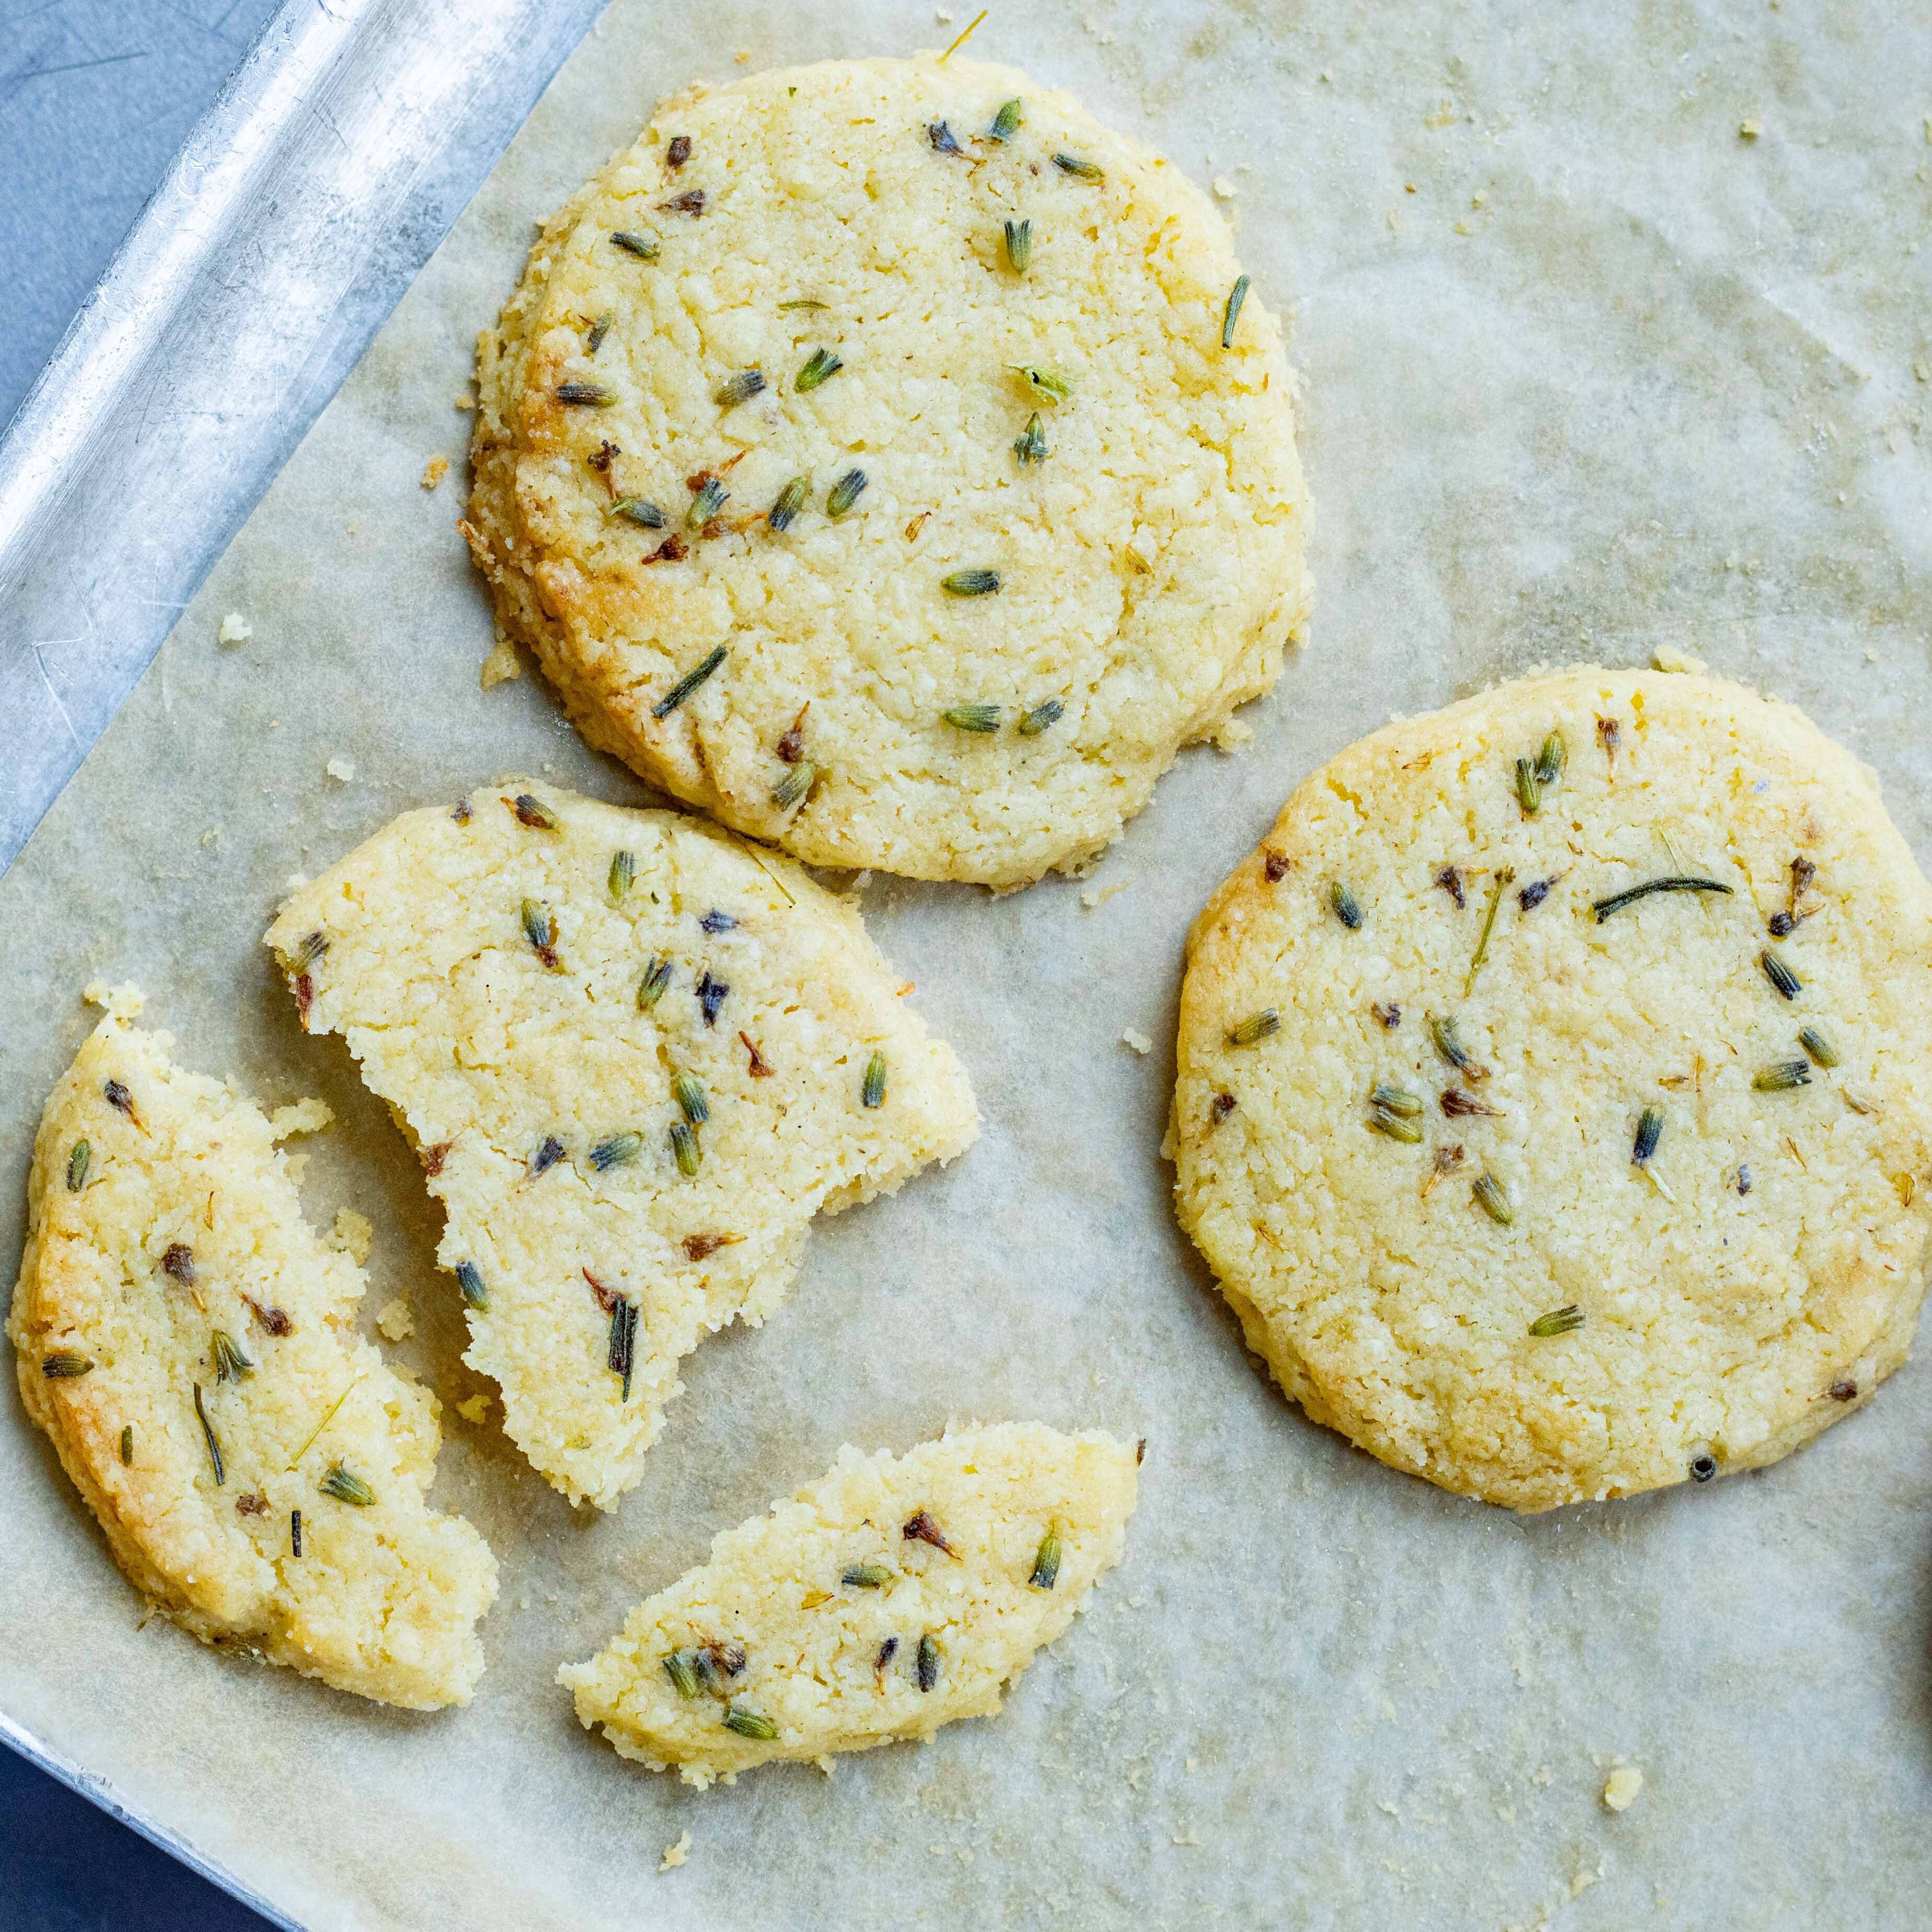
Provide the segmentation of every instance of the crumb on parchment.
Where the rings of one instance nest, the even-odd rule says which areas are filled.
[[[277,1109],[268,1117],[272,1136],[278,1141],[298,1136],[321,1132],[330,1124],[334,1117],[326,1103],[317,1098],[308,1098]]]
[[[377,1328],[391,1343],[398,1343],[408,1339],[414,1332],[415,1326],[412,1313],[407,1302],[399,1296],[390,1298],[375,1318]]]
[[[328,776],[340,782],[346,784],[354,782],[356,769],[355,761],[351,758],[337,757],[330,758],[325,767]]]
[[[1606,1808],[1620,1814],[1628,1808],[1642,1790],[1645,1775],[1638,1766],[1619,1763],[1612,1767],[1602,1792],[1602,1801]]]
[[[488,691],[497,683],[520,676],[520,668],[514,646],[508,638],[500,638],[482,662],[480,674],[481,687]]]
[[[364,1216],[346,1207],[338,1210],[332,1231],[325,1238],[328,1246],[347,1254],[359,1268],[367,1263],[373,1244],[373,1226]]]
[[[238,645],[249,640],[253,636],[252,627],[247,618],[239,612],[230,612],[223,620],[218,632],[218,641],[225,645]]]
[[[688,1829],[682,1832],[677,1840],[664,1848],[658,1870],[661,1874],[683,1864],[692,1844],[691,1834]]]
[[[479,1391],[456,1405],[456,1412],[472,1425],[480,1426],[486,1418],[490,1398],[487,1392]]]
[[[1152,1041],[1148,1035],[1130,1028],[1123,1030],[1120,1040],[1137,1054],[1144,1055],[1151,1052]]]
[[[425,465],[419,479],[421,487],[426,491],[434,492],[446,477],[451,466],[449,458],[438,454],[430,459]]]

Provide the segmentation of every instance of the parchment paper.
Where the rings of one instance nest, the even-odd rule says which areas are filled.
[[[1924,1922],[1932,1773],[1932,1376],[1922,1358],[1856,1418],[1768,1473],[1523,1522],[1388,1472],[1303,1420],[1267,1384],[1171,1219],[1160,1142],[1184,926],[1301,776],[1370,728],[1539,663],[1680,650],[1797,701],[1874,763],[1922,862],[1932,855],[1932,545],[1926,446],[1932,32],[1924,10],[1876,0],[1837,6],[1036,3],[1000,8],[977,41],[1155,140],[1198,178],[1225,176],[1256,286],[1298,313],[1320,591],[1316,628],[1237,755],[1188,755],[1086,888],[1056,881],[1010,898],[874,880],[867,917],[977,1083],[986,1134],[955,1169],[819,1228],[786,1309],[700,1350],[642,1484],[614,1516],[574,1516],[496,1434],[449,1412],[473,1390],[417,1166],[334,1040],[305,1039],[256,940],[287,875],[317,870],[398,812],[520,767],[634,802],[637,782],[584,751],[532,680],[479,691],[490,620],[454,530],[460,479],[422,490],[424,460],[462,453],[471,339],[509,291],[534,221],[634,132],[660,92],[756,64],[940,44],[961,26],[916,7],[685,7],[619,0],[292,461],[0,890],[0,1183],[18,1203],[40,1104],[88,1024],[76,993],[94,975],[139,980],[190,1064],[236,1076],[269,1105],[320,1092],[338,1112],[308,1169],[311,1216],[352,1204],[377,1226],[368,1315],[403,1294],[418,1331],[400,1350],[446,1402],[440,1497],[478,1522],[504,1566],[483,1688],[470,1712],[412,1718],[207,1652],[140,1610],[16,1402],[0,1400],[0,1706],[298,1916],[319,1927],[1894,1926]],[[578,1729],[552,1670],[599,1645],[632,1601],[703,1556],[710,1537],[822,1471],[842,1442],[904,1447],[958,1418],[1018,1416],[1150,1438],[1126,1564],[994,1720],[817,1771],[779,1767],[704,1795],[625,1765]],[[1621,1816],[1598,1798],[1617,1756],[1646,1777]],[[658,1852],[688,1828],[688,1862],[659,1877]],[[250,644],[216,643],[229,610],[253,621]]]

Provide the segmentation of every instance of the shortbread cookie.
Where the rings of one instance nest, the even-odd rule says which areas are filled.
[[[439,1253],[463,1289],[472,1339],[465,1360],[501,1384],[508,1430],[536,1468],[567,1496],[608,1507],[634,1481],[677,1382],[676,1364],[710,1330],[767,1316],[788,1292],[812,1217],[894,1190],[923,1166],[958,1155],[977,1132],[971,1091],[950,1048],[928,1037],[851,906],[814,884],[800,868],[680,813],[620,810],[551,788],[510,780],[458,806],[406,814],[290,899],[268,933],[310,1030],[339,1032],[416,1148],[448,1217]]]
[[[1932,1206],[1932,895],[1884,810],[1872,773],[1790,707],[1704,676],[1585,668],[1532,678],[1377,732],[1309,779],[1195,925],[1182,1002],[1172,1148],[1178,1212],[1282,1388],[1308,1412],[1385,1461],[1453,1490],[1527,1511],[1769,1464],[1852,1411],[1904,1360],[1921,1300]]]
[[[1277,320],[1241,272],[1225,220],[1177,169],[1013,69],[927,58],[829,62],[692,90],[662,103],[646,133],[549,222],[499,323],[482,336],[468,539],[495,592],[500,634],[531,650],[586,736],[662,788],[808,862],[1008,886],[1084,863],[1118,834],[1183,746],[1221,732],[1234,708],[1268,688],[1310,601],[1292,376]]]
[[[114,1558],[138,1591],[205,1642],[248,1648],[338,1688],[412,1709],[466,1703],[484,1665],[475,1627],[497,1591],[495,1559],[470,1523],[425,1505],[439,1440],[434,1396],[390,1370],[352,1325],[364,1276],[306,1223],[279,1139],[328,1119],[317,1102],[284,1110],[272,1121],[230,1087],[174,1065],[170,1035],[134,1028],[140,996],[124,988],[47,1102],[30,1172],[28,1236],[9,1324],[22,1398],[105,1532]]]
[[[902,1458],[846,1448],[825,1478],[714,1540],[710,1561],[641,1604],[600,1654],[559,1671],[586,1729],[600,1724],[620,1754],[702,1786],[772,1760],[812,1760],[932,1734],[945,1722],[998,1712],[1003,1688],[1068,1625],[1100,1574],[1119,1562],[1137,1490],[1137,1449],[1096,1432],[1070,1437],[1040,1424],[1006,1424],[926,1442]]]

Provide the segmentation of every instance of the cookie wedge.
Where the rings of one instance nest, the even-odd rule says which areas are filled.
[[[619,1754],[701,1786],[773,1760],[810,1760],[932,1735],[946,1722],[998,1712],[1004,1688],[1067,1627],[1100,1575],[1119,1562],[1137,1495],[1138,1449],[1096,1432],[1071,1436],[1034,1424],[982,1427],[921,1444],[902,1457],[845,1448],[826,1476],[714,1540],[710,1561],[640,1604],[598,1655],[559,1671],[586,1728],[600,1726]]]
[[[978,1130],[970,1088],[949,1047],[929,1038],[854,908],[791,865],[679,812],[628,811],[519,779],[394,821],[289,901],[268,934],[310,1030],[338,1032],[415,1144],[448,1218],[439,1253],[464,1292],[472,1340],[465,1360],[500,1384],[508,1431],[536,1468],[567,1496],[608,1508],[633,1483],[679,1384],[676,1364],[707,1334],[736,1319],[760,1323],[788,1292],[812,1218],[893,1190],[922,1166],[960,1154]]]
[[[495,1559],[471,1525],[425,1504],[439,1441],[434,1396],[394,1372],[352,1326],[364,1280],[349,1256],[327,1247],[305,1221],[278,1139],[327,1119],[313,1102],[270,1119],[230,1087],[175,1065],[170,1036],[134,1027],[140,996],[123,989],[49,1099],[30,1172],[28,1235],[8,1326],[23,1401],[105,1532],[112,1556],[135,1587],[181,1626],[213,1646],[246,1648],[344,1690],[416,1710],[467,1702],[484,1663],[475,1626],[496,1594]]]

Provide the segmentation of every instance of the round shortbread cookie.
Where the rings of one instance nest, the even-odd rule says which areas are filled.
[[[242,1646],[346,1691],[415,1709],[468,1702],[484,1660],[474,1627],[497,1591],[495,1559],[470,1523],[426,1505],[439,1442],[434,1396],[394,1372],[354,1328],[362,1273],[306,1224],[280,1138],[326,1123],[328,1110],[310,1101],[268,1118],[226,1085],[173,1065],[169,1036],[131,1026],[139,997],[124,988],[48,1100],[29,1179],[29,1231],[9,1325],[23,1400],[100,1524],[116,1560],[136,1587],[178,1624],[212,1646]]]
[[[1282,1388],[1308,1412],[1384,1461],[1457,1491],[1528,1511],[1768,1464],[1852,1411],[1904,1359],[1924,1286],[1932,1102],[1932,895],[1883,808],[1873,775],[1792,708],[1703,676],[1584,668],[1528,679],[1376,733],[1302,784],[1259,851],[1222,886],[1191,934],[1171,1138],[1178,1212]]]
[[[620,1754],[702,1786],[772,1760],[812,1760],[932,1734],[946,1722],[998,1712],[1004,1688],[1071,1624],[1100,1576],[1119,1562],[1137,1495],[1137,1448],[1095,1432],[1072,1436],[1031,1423],[976,1429],[920,1444],[902,1458],[845,1448],[827,1475],[714,1540],[710,1560],[640,1604],[602,1653],[558,1672],[586,1729],[599,1724]]]
[[[824,63],[690,91],[662,104],[646,132],[548,223],[503,316],[479,340],[479,404],[466,534],[494,590],[500,634],[530,648],[586,737],[671,793],[808,862],[1007,886],[1083,864],[1117,836],[1183,746],[1221,732],[1234,708],[1268,689],[1308,605],[1304,490],[1294,442],[1294,385],[1276,318],[1246,286],[1222,217],[1178,169],[1012,69],[929,58]]]

